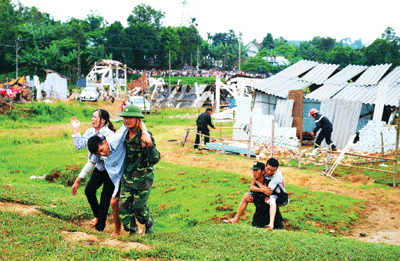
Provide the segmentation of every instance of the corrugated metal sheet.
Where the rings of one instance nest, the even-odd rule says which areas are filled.
[[[309,87],[312,83],[302,81],[298,78],[289,78],[276,75],[261,81],[256,81],[254,85],[255,89],[265,93],[283,98],[287,98],[290,90],[303,89]]]
[[[324,84],[331,84],[342,85],[347,84],[349,80],[366,70],[368,68],[367,66],[349,65],[325,81]]]
[[[369,67],[357,80],[355,83],[358,85],[374,85],[378,83],[378,82],[387,71],[390,68],[391,64],[386,64],[382,65],[378,65]]]
[[[319,64],[301,78],[301,80],[314,83],[317,84],[322,84],[325,80],[329,78],[329,77],[339,66],[340,65],[324,64]]]
[[[385,82],[389,84],[390,85],[396,85],[400,83],[400,66],[397,67],[381,80],[381,82]]]
[[[354,83],[347,85],[342,91],[341,91],[336,95],[332,98],[335,99],[341,99],[351,101],[358,101],[367,104],[374,104],[376,99],[377,85],[367,86],[360,86]]]
[[[308,99],[319,100],[329,99],[332,97],[337,93],[343,89],[347,84],[346,82],[345,84],[341,85],[325,84],[312,92],[304,97]]]
[[[282,71],[275,75],[278,76],[285,76],[291,78],[297,77],[302,74],[306,72],[312,68],[318,65],[318,62],[309,61],[305,60],[300,60],[298,62]]]
[[[290,90],[304,89],[314,84],[320,84],[324,83],[324,85],[307,95],[305,99],[322,100],[329,98],[360,102],[366,104],[375,104],[377,93],[377,86],[380,80],[389,69],[392,64],[387,64],[368,67],[364,66],[351,65],[347,66],[336,74],[324,81],[323,80],[333,73],[338,67],[337,65],[322,65],[315,62],[302,60],[284,70],[276,75],[266,79],[254,80],[254,88],[259,91],[275,96],[286,99]],[[400,67],[397,67],[380,81],[388,81],[389,87],[385,103],[396,107],[399,105],[400,91]],[[361,75],[355,83],[348,84],[348,81],[361,73]],[[301,78],[296,77],[311,69],[308,73]]]
[[[400,84],[394,86],[392,85],[391,84],[388,88],[386,97],[385,104],[397,107],[399,106],[400,94]]]
[[[347,144],[351,136],[355,134],[362,105],[360,102],[340,100],[334,100],[328,99],[322,101],[320,110],[322,114],[323,114],[331,120],[333,127],[332,140],[337,147],[342,148]]]
[[[288,100],[278,99],[274,115],[275,119],[275,122],[278,123],[279,128],[280,127],[292,127],[293,119],[292,113],[294,102],[294,100]]]

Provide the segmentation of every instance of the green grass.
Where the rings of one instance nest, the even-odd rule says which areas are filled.
[[[270,259],[289,260],[395,260],[400,253],[400,247],[382,244],[378,245],[342,238],[358,220],[359,213],[364,209],[365,201],[324,192],[315,192],[305,188],[287,184],[287,190],[290,194],[290,203],[281,209],[287,231],[276,231],[272,234],[265,234],[262,229],[253,228],[250,224],[255,207],[249,203],[245,219],[239,226],[222,224],[220,220],[235,212],[243,195],[249,188],[248,182],[242,182],[241,175],[231,172],[173,164],[161,161],[156,167],[154,186],[150,194],[149,205],[155,220],[155,236],[123,238],[126,240],[137,240],[150,244],[154,247],[152,251],[141,253],[134,250],[126,253],[96,245],[86,247],[79,243],[69,243],[60,235],[60,231],[86,231],[66,221],[92,218],[91,210],[84,195],[84,186],[80,187],[76,196],[71,196],[71,188],[57,182],[51,183],[44,180],[32,180],[28,177],[34,175],[39,176],[57,169],[64,172],[66,166],[81,165],[87,161],[87,150],[76,151],[72,143],[70,126],[59,126],[53,129],[41,128],[39,122],[36,128],[24,128],[2,131],[0,142],[0,200],[18,202],[29,205],[36,205],[46,216],[22,216],[6,212],[0,212],[0,231],[4,236],[0,240],[0,259],[9,260],[117,260],[123,258],[153,257],[167,259],[200,260],[266,260]],[[156,136],[161,135],[167,126],[185,124],[190,119],[179,119],[171,116],[185,112],[168,109],[158,115],[153,114],[146,117],[146,123]],[[232,160],[236,156],[218,155],[214,157],[222,157],[226,160]],[[308,168],[305,172],[313,171]]]
[[[187,85],[194,86],[194,85],[197,81],[197,84],[215,84],[216,77],[188,77],[172,76],[171,79],[171,84],[173,85],[177,85],[178,81],[181,80],[180,85]],[[171,78],[167,77],[162,78],[164,79],[165,83],[169,84],[170,83],[170,79]],[[221,78],[221,81],[224,82],[225,80],[225,78]],[[157,75],[156,78],[158,78]]]
[[[145,252],[140,252],[136,250],[125,252],[101,246],[96,242],[89,245],[82,242],[67,242],[62,235],[62,231],[78,231],[89,232],[72,224],[42,215],[38,216],[23,216],[9,212],[0,212],[0,233],[4,236],[0,237],[0,260],[123,260],[127,258],[134,259],[148,257],[167,259],[194,260],[397,260],[400,253],[400,247],[391,245],[366,243],[344,238],[333,237],[306,232],[278,231],[266,234],[263,230],[248,226],[219,224],[202,224],[190,229],[166,233],[159,233],[154,236],[123,238],[128,241],[137,240],[153,246],[152,250]],[[93,232],[98,236],[102,234]]]
[[[76,116],[82,121],[90,121],[93,111],[96,109],[95,104],[85,103],[74,101],[69,103],[56,102],[52,103],[36,102],[21,104],[14,104],[15,109],[6,111],[4,114],[0,115],[0,130],[11,129],[28,128],[37,125],[45,125],[51,123],[64,123],[68,122],[72,116]]]

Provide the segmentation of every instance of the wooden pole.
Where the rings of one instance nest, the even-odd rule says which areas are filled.
[[[301,166],[301,161],[302,157],[301,152],[301,140],[299,140],[298,145],[298,153],[299,151],[298,156],[298,167],[300,170]]]
[[[182,143],[182,148],[185,144],[190,131],[190,129],[187,129],[187,130]]]
[[[400,115],[398,115],[397,124],[396,140],[395,157],[394,169],[393,182],[393,187],[396,187],[397,179],[397,168],[398,166],[397,161],[398,155],[399,143],[400,125]],[[399,101],[399,108],[398,113],[400,109],[400,99]]]
[[[274,157],[274,119],[272,119],[272,123],[271,130],[272,128],[271,141],[271,157]]]
[[[384,156],[384,143],[383,134],[381,131],[380,135],[381,133],[381,152],[383,158]]]
[[[327,158],[325,170],[326,174],[329,170],[329,166],[331,157],[331,154],[328,150],[327,157]]]
[[[224,145],[225,140],[224,139],[224,134],[222,137],[222,154],[225,154]]]

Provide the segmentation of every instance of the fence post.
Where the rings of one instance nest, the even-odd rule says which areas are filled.
[[[302,157],[301,152],[301,140],[299,140],[298,145],[298,153],[299,151],[298,156],[298,167],[300,170],[301,166],[301,161]]]
[[[325,169],[326,174],[328,172],[330,167],[329,166],[330,161],[331,157],[331,155],[330,151],[328,151],[327,156],[326,164]]]
[[[398,163],[397,165],[398,158],[397,160],[398,155],[399,143],[400,125],[400,115],[398,115],[397,123],[396,140],[395,157],[394,168],[394,172],[393,183],[393,187],[396,187],[397,179],[397,171]],[[398,113],[400,113],[400,99],[399,102],[399,106]]]
[[[182,146],[183,148],[185,144],[188,136],[189,134],[190,129],[187,129],[187,130],[182,143]]]
[[[222,154],[225,154],[224,145],[224,135],[222,135]]]
[[[384,143],[383,134],[381,131],[380,135],[381,133],[381,152],[383,158],[384,156]]]

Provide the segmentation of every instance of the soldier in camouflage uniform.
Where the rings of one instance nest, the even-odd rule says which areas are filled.
[[[129,129],[124,139],[124,145],[126,149],[125,164],[125,170],[121,180],[121,189],[119,213],[124,229],[131,234],[137,234],[137,225],[134,218],[140,223],[146,225],[146,234],[153,234],[153,218],[148,208],[147,203],[154,178],[154,166],[160,159],[160,154],[155,145],[153,137],[151,136],[152,144],[146,144],[149,146],[143,147],[141,138],[142,132],[138,127],[143,116],[138,106],[126,106],[120,116],[123,117],[124,125]]]

